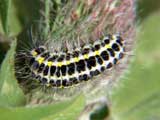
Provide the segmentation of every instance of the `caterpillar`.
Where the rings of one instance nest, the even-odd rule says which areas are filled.
[[[84,45],[81,47],[71,51],[56,52],[50,53],[45,46],[40,46],[33,49],[29,52],[29,60],[28,62],[30,70],[32,73],[33,78],[40,82],[42,84],[48,86],[62,88],[66,88],[80,83],[85,81],[92,80],[92,78],[102,73],[106,70],[111,68],[116,65],[119,60],[123,58],[124,52],[124,46],[122,37],[118,34],[108,34],[102,38],[91,43]]]

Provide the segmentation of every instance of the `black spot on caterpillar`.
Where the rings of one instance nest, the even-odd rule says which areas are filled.
[[[60,53],[54,52],[56,53],[50,53],[44,46],[40,46],[36,48],[31,50],[29,54],[30,57],[29,62],[30,69],[35,79],[37,80],[44,85],[48,86],[57,87],[68,87],[74,85],[75,85],[84,81],[92,80],[93,77],[98,75],[105,71],[106,70],[111,68],[115,65],[116,65],[119,60],[122,59],[124,53],[124,49],[123,40],[121,36],[117,34],[113,34],[115,35],[109,35],[105,36],[102,40],[98,40],[91,44],[89,44],[82,46],[82,47],[72,51],[67,51]]]

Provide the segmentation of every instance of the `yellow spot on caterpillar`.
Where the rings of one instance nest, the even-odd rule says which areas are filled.
[[[104,48],[110,48],[112,47],[108,44],[104,46],[106,47]]]
[[[63,90],[64,86],[62,85],[58,88],[62,88]]]
[[[62,66],[62,62],[57,62],[57,66],[60,67]]]
[[[114,35],[112,35],[111,39],[114,40],[116,40],[116,36]]]
[[[95,51],[94,53],[96,55],[94,56],[99,55],[99,51]]]
[[[45,58],[42,57],[38,58],[38,60],[39,64],[43,63],[44,59]]]
[[[38,53],[35,51],[34,50],[31,54],[34,56],[37,56]]]
[[[70,61],[66,61],[66,65],[69,65],[70,63]]]
[[[74,59],[75,62],[78,62],[79,60],[78,56],[77,58],[76,56]]]
[[[70,75],[68,73],[68,75],[69,78],[73,78],[74,76],[74,74]]]
[[[52,66],[53,61],[52,63],[50,60],[47,64],[49,67]]]
[[[52,86],[48,83],[45,85],[48,87]]]
[[[84,57],[86,59],[90,58],[89,57],[88,54],[85,54]]]

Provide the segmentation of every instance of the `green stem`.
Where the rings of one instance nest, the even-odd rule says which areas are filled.
[[[44,37],[47,38],[49,32],[50,26],[50,8],[51,0],[45,0],[45,17],[44,15],[45,19],[45,24],[44,33]]]

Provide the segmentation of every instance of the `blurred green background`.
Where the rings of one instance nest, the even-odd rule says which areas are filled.
[[[113,120],[160,120],[160,54],[160,0],[139,0],[137,7],[137,36],[136,40],[135,55],[133,60],[128,71],[121,81],[120,85],[114,89],[111,98],[112,104],[110,114]],[[21,0],[0,0],[0,13],[1,17],[0,22],[0,59],[1,63],[0,78],[0,120],[29,120],[37,120],[41,119],[48,120],[73,120],[77,118],[83,108],[84,104],[84,98],[85,97],[81,96],[75,100],[65,102],[47,106],[28,108],[30,107],[23,107],[25,101],[25,97],[20,89],[14,86],[17,86],[16,79],[14,75],[14,56],[16,44],[16,41],[8,41],[7,38],[16,36],[21,31],[30,24],[32,20],[37,20],[39,16],[37,9],[39,8],[39,4],[38,0],[27,0],[29,1]],[[9,51],[9,43],[13,43],[12,44]],[[100,118],[96,120],[101,120]]]

